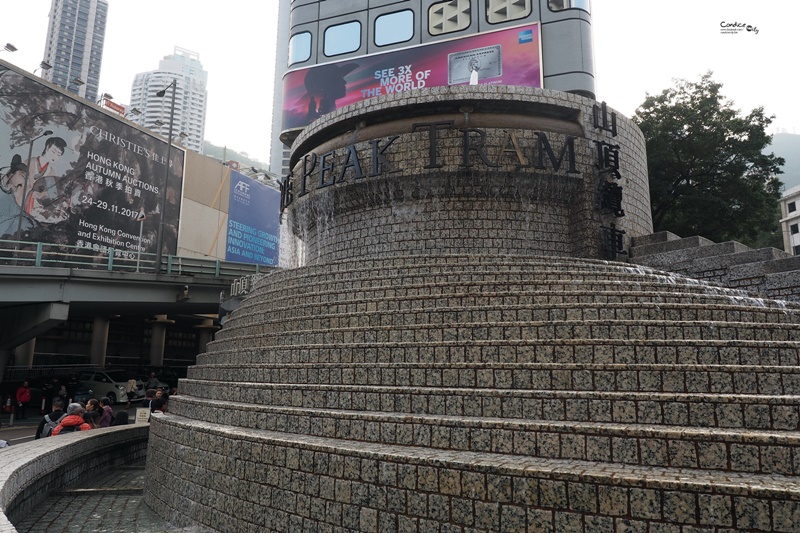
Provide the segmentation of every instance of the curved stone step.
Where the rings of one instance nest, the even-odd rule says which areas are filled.
[[[800,324],[800,314],[778,309],[755,308],[741,305],[729,305],[717,303],[645,303],[641,302],[583,303],[577,307],[575,303],[537,304],[530,303],[444,306],[439,299],[429,298],[415,306],[403,299],[381,304],[379,300],[365,300],[354,305],[359,311],[331,312],[331,306],[282,306],[273,308],[273,313],[258,319],[251,315],[238,316],[226,323],[226,327],[217,334],[217,339],[233,336],[231,332],[255,325],[277,331],[304,324],[315,327],[385,326],[420,323],[439,324],[453,322],[512,321],[549,322],[572,320],[579,321],[618,320],[625,321],[730,322],[785,324]]]
[[[510,256],[454,255],[442,255],[430,256],[395,256],[378,259],[364,258],[339,260],[323,264],[308,265],[299,268],[274,270],[259,276],[258,281],[269,279],[269,284],[290,282],[297,279],[318,280],[328,279],[333,275],[340,276],[373,278],[377,275],[393,275],[423,273],[435,275],[441,273],[476,271],[482,270],[495,272],[519,270],[551,270],[555,268],[563,270],[587,272],[617,272],[633,274],[651,274],[679,278],[686,277],[647,266],[601,260],[583,259],[555,256],[548,257],[538,256]]]
[[[512,340],[583,339],[629,339],[714,340],[722,341],[741,340],[775,342],[800,342],[800,324],[754,324],[738,322],[655,321],[597,320],[565,321],[522,321],[506,322],[497,317],[486,317],[478,322],[455,321],[440,323],[421,323],[386,325],[351,325],[324,323],[305,324],[286,320],[283,329],[272,328],[272,324],[240,326],[233,324],[217,340],[223,342],[230,340],[261,347],[350,342],[392,342],[415,341],[439,342],[444,341],[466,342],[495,339]],[[314,329],[304,329],[312,324]]]
[[[601,275],[608,276],[646,276],[652,279],[658,278],[669,284],[686,283],[720,287],[717,283],[701,281],[682,275],[646,266],[615,262],[576,259],[561,257],[515,257],[451,256],[417,257],[407,256],[389,258],[384,261],[356,261],[348,260],[273,272],[262,276],[256,288],[261,289],[263,285],[284,285],[289,284],[312,285],[325,284],[332,280],[372,284],[378,283],[383,279],[409,278],[394,283],[404,284],[416,278],[427,280],[441,276],[451,277],[455,275],[467,280],[472,273],[481,276],[520,272],[527,276],[537,273],[576,277]]]
[[[430,523],[458,524],[485,531],[625,531],[633,527],[650,531],[731,530],[744,531],[794,531],[800,506],[800,484],[789,476],[606,464],[572,460],[560,460],[493,453],[457,452],[396,445],[384,445],[235,427],[189,420],[166,414],[151,426],[151,465],[159,465],[159,475],[154,479],[152,495],[169,494],[171,501],[185,502],[190,512],[216,512],[192,501],[197,485],[217,481],[248,487],[247,501],[271,501],[266,526],[273,529],[298,531],[342,527],[355,530],[388,531]]]
[[[549,309],[555,306],[569,306],[577,311],[584,307],[601,306],[623,306],[648,304],[661,305],[697,305],[728,306],[751,309],[753,313],[766,312],[798,316],[796,312],[779,301],[763,300],[725,295],[669,292],[664,290],[631,291],[617,288],[613,290],[572,290],[544,291],[524,290],[491,292],[466,292],[458,290],[445,294],[418,294],[410,293],[398,294],[394,291],[373,297],[366,297],[360,293],[331,292],[314,298],[274,300],[247,299],[233,315],[233,321],[241,320],[252,323],[259,317],[284,316],[288,317],[337,313],[368,312],[393,312],[413,308],[428,309],[462,307],[519,305],[536,308]]]
[[[197,356],[197,364],[230,363],[244,365],[255,363],[449,363],[472,362],[531,363],[637,364],[688,364],[797,366],[800,359],[800,344],[794,342],[670,340],[636,339],[598,339],[492,340],[424,342],[413,341],[386,343],[376,342],[311,344],[265,348],[254,346],[253,339],[243,343],[238,339],[229,339],[225,343],[217,342],[211,343],[207,352]]]
[[[758,307],[771,306],[786,308],[786,304],[768,300],[760,300],[748,297],[742,292],[690,284],[665,284],[650,279],[634,282],[611,280],[563,280],[516,279],[512,280],[430,282],[398,285],[379,285],[368,287],[355,287],[345,282],[338,283],[335,287],[323,287],[315,286],[304,292],[296,291],[294,287],[281,286],[269,291],[255,291],[246,298],[241,309],[246,310],[267,302],[275,303],[291,300],[293,305],[299,303],[341,303],[369,299],[406,297],[411,298],[431,296],[447,297],[462,296],[488,296],[535,295],[541,293],[561,294],[564,298],[587,296],[596,293],[659,293],[665,296],[676,294],[695,295],[696,301],[709,296],[725,297],[729,303],[748,302]],[[596,301],[588,297],[589,302]]]
[[[186,379],[181,381],[181,393],[196,397],[261,405],[348,410],[384,411],[400,413],[586,422],[607,422],[702,427],[765,429],[795,431],[800,427],[800,396],[633,392],[526,390],[509,390],[445,387],[403,387],[224,382],[214,382]]]
[[[450,364],[375,364],[367,366],[352,364],[316,364],[197,365],[189,368],[187,378],[199,381],[214,381],[330,385],[344,385],[348,384],[376,386],[423,387],[469,387],[506,389],[627,391],[738,394],[800,395],[800,367],[712,365],[627,365],[458,363]]]
[[[787,432],[653,426],[632,424],[564,422],[417,414],[281,407],[236,403],[180,395],[171,400],[169,413],[203,422],[214,423],[222,419],[238,427],[292,433],[326,438],[395,445],[417,446],[454,451],[493,452],[551,459],[592,461],[672,468],[694,468],[702,470],[730,470],[736,472],[794,475],[800,474],[800,456],[795,448],[800,446],[800,432]]]
[[[507,283],[514,282],[564,284],[599,283],[603,282],[634,285],[642,283],[657,284],[666,287],[692,287],[697,291],[744,296],[748,295],[740,289],[732,289],[698,281],[690,278],[659,274],[622,271],[572,270],[551,268],[544,269],[503,271],[494,269],[464,271],[459,269],[448,270],[439,273],[423,272],[399,273],[395,274],[362,270],[336,275],[300,277],[280,283],[257,284],[253,292],[263,296],[287,291],[298,295],[316,291],[329,291],[355,289],[360,290],[375,290],[383,288],[450,284],[454,282],[459,283]]]
[[[467,295],[418,297],[344,302],[286,306],[261,304],[259,310],[249,309],[246,315],[237,310],[216,337],[218,341],[236,336],[231,331],[250,326],[286,328],[298,321],[319,319],[317,327],[336,327],[350,325],[388,326],[423,321],[433,324],[453,322],[460,320],[471,322],[490,321],[516,321],[545,322],[573,320],[657,320],[708,322],[732,322],[794,324],[800,323],[800,314],[784,309],[749,307],[745,305],[729,305],[729,299],[721,300],[680,296],[674,297],[656,293],[644,294],[587,292],[579,294],[549,293],[508,294],[479,296]]]

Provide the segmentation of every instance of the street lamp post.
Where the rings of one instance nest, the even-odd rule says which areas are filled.
[[[18,226],[16,234],[16,240],[17,242],[21,241],[21,230],[25,207],[27,201],[29,176],[31,172],[31,164],[33,145],[35,141],[45,136],[53,134],[52,130],[45,130],[42,134],[30,140],[28,156],[26,161],[27,169],[23,183],[23,189],[20,204],[20,208],[18,220]]]
[[[45,61],[41,61],[39,67],[38,67],[33,71],[33,75],[37,75],[36,74],[37,71],[41,71],[40,78],[44,73],[44,71],[49,70],[53,68],[50,64]]]
[[[164,222],[167,199],[167,188],[169,177],[172,140],[175,108],[177,79],[173,78],[172,82],[162,90],[155,93],[159,97],[165,97],[167,89],[172,88],[170,116],[168,134],[168,144],[164,180],[163,192],[161,202],[161,210],[157,238],[157,246],[155,264],[155,272],[157,273],[161,271],[164,226]]]

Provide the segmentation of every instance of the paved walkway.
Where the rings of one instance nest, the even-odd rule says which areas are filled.
[[[191,530],[173,527],[150,510],[144,502],[144,465],[116,467],[105,475],[51,494],[47,501],[20,521],[13,523],[19,533],[36,533],[44,531],[51,533],[150,533],[187,532]]]

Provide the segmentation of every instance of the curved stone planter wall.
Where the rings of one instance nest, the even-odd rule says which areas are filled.
[[[149,433],[149,423],[116,428],[100,429],[84,433],[75,433],[13,446],[0,450],[0,533],[16,533],[13,523],[15,516],[20,516],[43,502],[51,491],[58,490],[95,473],[105,471],[110,465],[129,464],[142,461],[146,458]]]

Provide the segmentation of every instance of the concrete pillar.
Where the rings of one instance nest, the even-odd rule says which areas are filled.
[[[23,366],[29,368],[33,367],[36,339],[35,337],[15,348],[15,358],[17,366]]]
[[[202,324],[194,326],[198,331],[198,349],[199,353],[206,353],[207,349],[207,344],[212,340],[214,331],[216,331],[220,327],[215,325],[213,319],[205,319]]]
[[[105,362],[110,320],[106,317],[95,317],[94,319],[91,342],[90,355],[90,361],[93,366],[100,368],[105,367]]]
[[[11,354],[12,354],[11,350],[7,349],[0,349],[0,382],[2,382],[5,374],[5,370],[11,358]],[[2,406],[0,406],[0,409],[2,409]]]
[[[156,315],[151,321],[150,365],[157,367],[163,366],[164,358],[164,352],[166,332],[166,326],[170,324],[174,324],[175,320],[169,320],[166,315]]]

